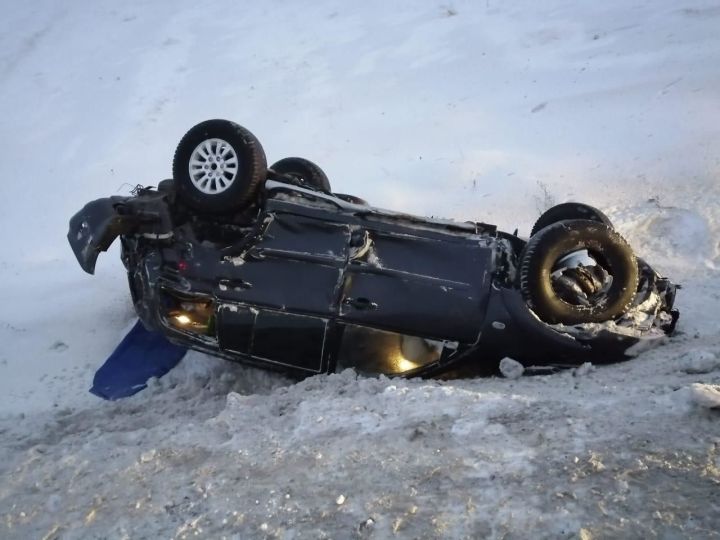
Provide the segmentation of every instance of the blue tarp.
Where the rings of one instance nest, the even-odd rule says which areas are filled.
[[[149,378],[163,376],[179,363],[188,349],[170,343],[162,334],[146,330],[139,320],[113,352],[103,365],[96,371],[90,392],[104,399],[113,400],[133,395],[146,387]]]

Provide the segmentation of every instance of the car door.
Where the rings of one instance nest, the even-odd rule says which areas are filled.
[[[324,371],[324,345],[329,320],[337,314],[340,287],[347,256],[349,232],[346,224],[290,212],[274,212],[266,214],[259,233],[241,256],[227,259],[223,273],[226,277],[219,281],[215,294],[220,300],[218,310],[218,334],[220,347],[226,350],[249,354],[257,360],[313,372]]]
[[[454,340],[467,343],[476,341],[484,314],[490,285],[493,251],[489,244],[477,235],[447,234],[441,232],[368,221],[353,233],[349,263],[344,277],[339,319],[345,322],[440,340]]]

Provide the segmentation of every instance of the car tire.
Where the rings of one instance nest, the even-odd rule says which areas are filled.
[[[353,204],[364,206],[368,206],[368,202],[362,198],[352,195],[338,193],[334,193],[334,196],[346,202]]]
[[[588,220],[603,223],[612,229],[613,226],[609,218],[597,208],[582,203],[566,202],[552,207],[543,213],[534,224],[531,233],[531,237],[539,231],[552,224],[560,221],[571,220]]]
[[[168,193],[173,193],[175,189],[175,185],[174,180],[170,179],[166,179],[159,182],[157,188],[157,192]]]
[[[602,322],[614,319],[625,313],[632,303],[637,291],[639,274],[636,258],[627,242],[610,225],[588,220],[570,220],[554,223],[542,229],[531,237],[521,256],[519,267],[519,285],[521,293],[528,305],[542,321],[552,324],[572,324]],[[556,264],[568,254],[586,249],[588,254],[612,277],[612,281],[600,300],[590,305],[577,305],[562,299],[553,287],[552,274],[556,268]]]
[[[192,128],[183,136],[178,145],[173,160],[173,174],[179,198],[188,206],[200,212],[220,214],[238,211],[249,205],[255,198],[258,188],[265,180],[267,173],[267,165],[264,151],[259,141],[250,131],[231,121],[216,119],[202,122]]]
[[[271,165],[270,170],[280,176],[289,175],[300,181],[304,186],[327,193],[331,193],[331,188],[329,180],[327,176],[319,166],[311,161],[300,157],[287,157]]]

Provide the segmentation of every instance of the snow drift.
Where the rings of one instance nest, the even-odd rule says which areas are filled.
[[[88,6],[42,0],[7,7],[0,25],[0,103],[3,107],[0,153],[0,291],[0,534],[3,538],[172,537],[488,537],[587,538],[669,536],[712,537],[720,530],[718,408],[711,405],[720,383],[720,273],[720,144],[717,102],[720,11],[713,2],[589,3],[362,3],[154,3],[100,1]],[[194,353],[139,395],[112,404],[88,394],[93,372],[134,322],[121,263],[111,254],[102,260],[94,279],[81,273],[64,239],[67,220],[80,203],[138,183],[154,184],[168,175],[176,139],[198,120],[228,117],[256,131],[271,158],[304,155],[325,167],[337,189],[398,210],[493,222],[526,234],[538,212],[550,203],[573,199],[602,207],[640,255],[684,286],[677,297],[682,316],[676,337],[628,363],[593,369],[589,366],[549,376],[446,381],[358,378],[352,371],[296,382]]]

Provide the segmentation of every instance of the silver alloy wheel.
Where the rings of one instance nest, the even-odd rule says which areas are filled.
[[[238,157],[236,152],[230,144],[222,139],[214,138],[202,141],[192,152],[189,162],[189,172],[190,178],[195,187],[203,193],[211,195],[218,194],[226,190],[233,184],[238,172]]]

